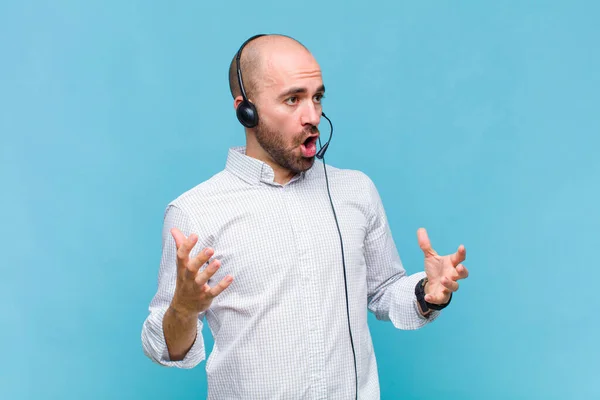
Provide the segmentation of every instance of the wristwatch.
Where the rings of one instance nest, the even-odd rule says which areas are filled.
[[[425,277],[418,282],[415,288],[415,294],[418,302],[421,309],[424,314],[428,313],[431,310],[441,310],[448,306],[452,298],[452,294],[451,292],[450,297],[447,303],[441,305],[430,303],[425,300],[425,293],[424,289],[427,282],[429,278]]]

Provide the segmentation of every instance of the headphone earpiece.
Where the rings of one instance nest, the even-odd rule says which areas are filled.
[[[238,106],[236,109],[236,114],[239,121],[242,125],[248,128],[252,128],[258,125],[258,114],[255,106],[248,100],[244,99]]]
[[[246,40],[239,49],[236,55],[236,64],[238,83],[243,100],[236,109],[236,114],[239,121],[242,125],[248,128],[252,128],[258,125],[258,113],[255,105],[250,102],[247,97],[243,82],[240,61],[243,48],[251,41],[258,37],[267,36],[264,34],[258,34]]]

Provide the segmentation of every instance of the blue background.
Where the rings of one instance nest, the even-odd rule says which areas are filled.
[[[416,228],[425,226],[438,253],[451,253],[463,242],[468,250],[467,266],[471,273],[441,318],[422,330],[406,332],[370,317],[384,399],[567,399],[600,398],[597,376],[600,366],[598,307],[599,196],[600,72],[598,2],[349,2],[236,2],[5,1],[0,4],[0,163],[1,328],[0,398],[6,399],[49,398],[71,399],[202,398],[206,396],[205,363],[192,370],[165,369],[154,364],[141,353],[140,330],[157,283],[163,210],[171,199],[223,169],[228,147],[245,143],[242,129],[235,118],[227,82],[227,66],[242,40],[260,31],[289,34],[304,43],[320,61],[327,89],[326,112],[334,121],[335,135],[326,160],[334,166],[364,170],[378,185],[405,268],[412,274],[423,269],[422,253],[416,242]]]

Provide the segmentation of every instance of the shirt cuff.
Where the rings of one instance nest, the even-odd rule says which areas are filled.
[[[393,325],[401,329],[410,330],[418,329],[433,321],[439,316],[441,311],[433,310],[429,315],[424,316],[420,313],[415,293],[415,288],[418,282],[427,275],[424,271],[407,276],[403,279],[399,288],[398,301],[392,302],[390,314]]]
[[[198,318],[197,323],[197,331],[196,338],[193,345],[183,359],[178,361],[171,361],[165,339],[163,328],[163,319],[167,309],[161,308],[152,311],[145,322],[142,332],[142,341],[145,354],[158,364],[169,367],[175,367],[185,369],[190,369],[198,365],[205,357],[205,350],[202,335],[202,324]]]

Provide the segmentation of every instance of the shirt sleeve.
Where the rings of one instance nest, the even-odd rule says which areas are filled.
[[[199,314],[197,325],[197,335],[193,345],[182,361],[174,361],[170,360],[163,329],[163,317],[170,305],[175,289],[177,273],[176,258],[177,247],[170,231],[173,227],[177,227],[186,237],[193,233],[197,233],[200,239],[190,254],[191,258],[204,248],[201,242],[202,235],[196,231],[192,220],[180,209],[170,203],[165,212],[162,235],[162,253],[158,278],[158,288],[149,306],[149,314],[143,324],[141,336],[143,351],[153,361],[164,366],[189,369],[194,367],[205,359],[205,350],[202,332],[204,313]]]
[[[422,271],[408,276],[404,268],[395,245],[382,202],[374,183],[367,177],[370,204],[368,208],[371,212],[369,223],[364,245],[367,270],[368,300],[368,308],[380,320],[390,320],[397,329],[410,330],[417,329],[436,319],[442,311],[433,310],[426,318],[419,311],[415,293],[415,285],[427,275]]]

